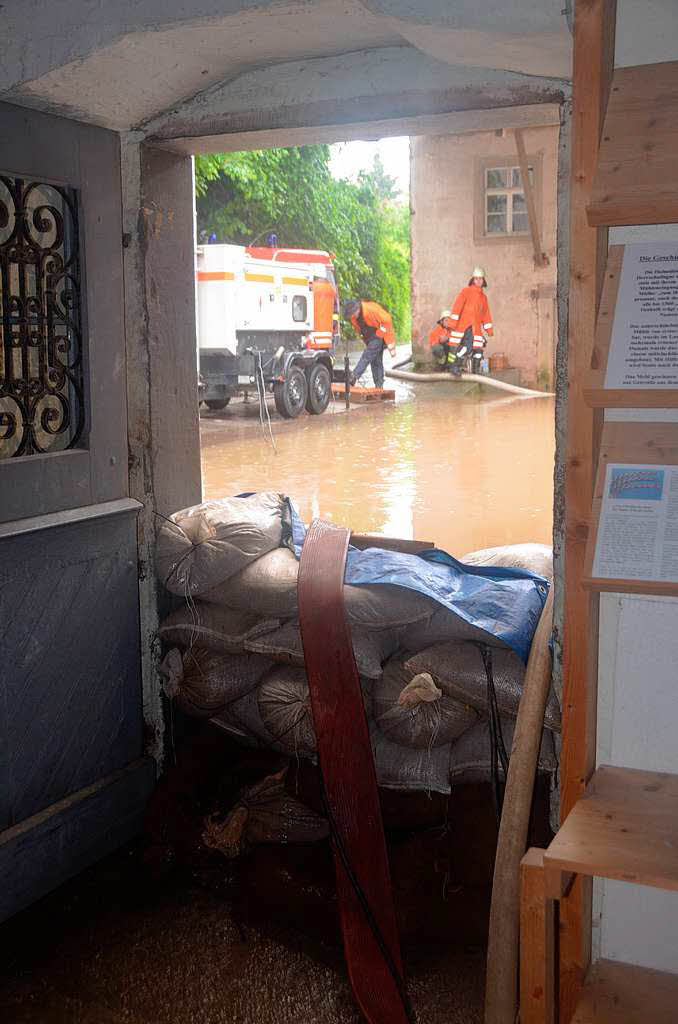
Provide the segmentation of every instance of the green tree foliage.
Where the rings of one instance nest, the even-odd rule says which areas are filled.
[[[335,179],[329,170],[330,153],[327,145],[319,145],[195,157],[198,232],[201,239],[215,234],[218,241],[244,245],[264,241],[267,235],[276,233],[280,245],[327,250],[333,253],[341,299],[353,297],[377,301],[392,313],[398,338],[409,341],[411,332],[409,207],[398,198],[395,180],[386,174],[378,156],[370,172],[361,172],[357,182]]]

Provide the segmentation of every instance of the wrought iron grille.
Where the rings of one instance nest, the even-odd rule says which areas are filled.
[[[83,444],[85,429],[84,359],[81,318],[80,270],[77,193],[74,189],[0,174],[0,459],[68,449]]]

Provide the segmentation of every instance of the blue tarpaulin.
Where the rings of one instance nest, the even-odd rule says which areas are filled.
[[[415,555],[385,550],[376,547],[363,550],[349,547],[344,583],[353,585],[368,584],[393,584],[416,591],[434,600],[462,619],[511,647],[526,662],[533,636],[547,596],[549,584],[547,580],[527,570],[515,568],[467,566],[440,549],[429,549]],[[292,545],[298,559],[307,530],[292,502],[288,499],[292,531]]]

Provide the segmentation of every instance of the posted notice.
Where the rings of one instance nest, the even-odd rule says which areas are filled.
[[[633,244],[625,246],[617,300],[613,323],[605,382],[606,388],[678,388],[678,242]]]
[[[673,582],[678,580],[678,466],[652,466],[608,464],[593,565],[593,576],[598,578],[617,579],[630,579]]]

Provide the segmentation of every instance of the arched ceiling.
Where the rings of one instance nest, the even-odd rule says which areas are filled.
[[[431,60],[432,69],[441,64],[503,70],[541,77],[569,78],[570,36],[562,10],[565,0],[344,0],[116,0],[7,0],[0,7],[0,37],[5,43],[0,69],[0,98],[120,130],[138,127],[215,87],[225,88],[242,75],[300,61],[401,47]]]

